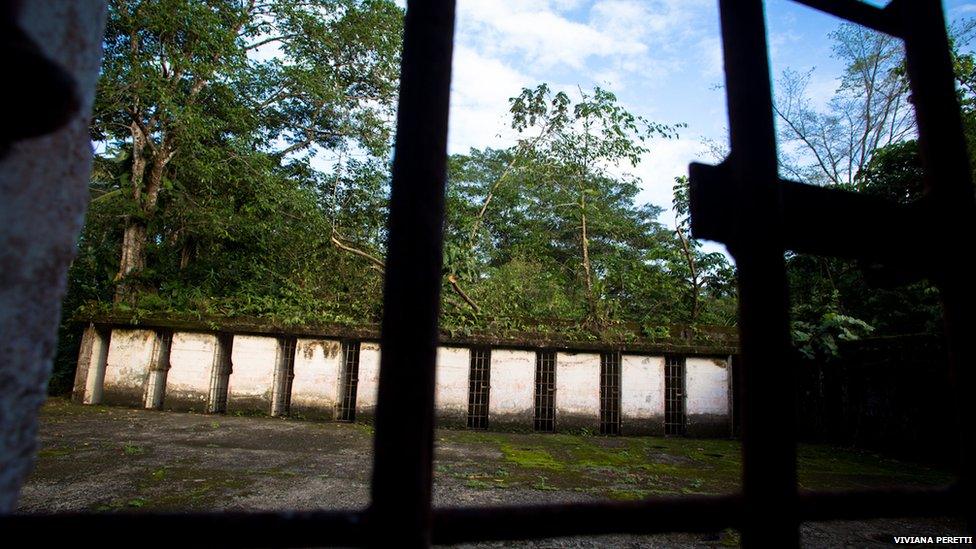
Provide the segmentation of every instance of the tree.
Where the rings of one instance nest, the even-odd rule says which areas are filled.
[[[803,182],[850,186],[855,184],[855,177],[868,163],[877,149],[913,136],[915,132],[915,121],[908,98],[909,93],[904,67],[904,52],[898,39],[857,25],[842,24],[828,36],[833,42],[833,55],[846,64],[838,89],[825,107],[819,108],[809,96],[809,85],[813,72],[801,73],[786,69],[778,82],[774,109],[780,123],[781,165],[790,175]]]
[[[402,12],[391,2],[383,0],[313,0],[306,2],[197,2],[189,0],[117,0],[110,2],[103,65],[92,125],[93,139],[105,144],[106,150],[124,154],[113,193],[126,203],[115,300],[132,302],[145,287],[138,279],[147,269],[147,248],[160,238],[156,226],[162,196],[180,184],[188,197],[209,181],[224,182],[279,173],[319,175],[311,159],[317,151],[353,147],[381,157],[389,144],[389,122],[396,91]],[[181,261],[186,262],[195,244],[176,228],[173,234],[189,251]]]

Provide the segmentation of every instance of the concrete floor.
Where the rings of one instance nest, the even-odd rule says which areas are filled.
[[[51,399],[42,411],[41,444],[37,466],[22,494],[19,512],[180,510],[357,509],[368,504],[372,429],[367,425],[328,423],[254,417],[210,416],[76,405],[61,399]],[[736,441],[641,437],[606,437],[438,430],[434,504],[444,506],[540,503],[638,498],[658,494],[722,493],[738,490],[739,448]],[[919,486],[942,484],[950,479],[946,472],[873,454],[817,445],[804,445],[799,454],[801,487],[809,489],[843,489],[897,484]],[[953,519],[885,520],[805,524],[802,531],[804,546],[887,546],[895,535],[964,535],[963,524]],[[532,547],[683,547],[737,545],[737,533],[728,531],[709,535],[611,536],[472,545],[479,547],[527,546]]]

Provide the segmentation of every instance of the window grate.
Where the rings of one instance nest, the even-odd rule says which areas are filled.
[[[355,420],[356,414],[356,402],[358,383],[358,378],[360,347],[360,341],[344,341],[342,345],[342,370],[340,382],[341,397],[335,418],[339,421],[351,422]]]
[[[297,339],[292,337],[279,338],[279,359],[275,369],[274,390],[274,400],[272,412],[272,416],[284,416],[290,414],[291,390],[294,377],[294,364]]]
[[[216,414],[225,413],[227,408],[229,378],[232,373],[232,356],[233,334],[218,334],[214,360],[211,377],[211,384],[208,407],[208,412]]]
[[[490,349],[476,349],[471,349],[470,360],[467,427],[477,429],[486,429],[488,425],[488,415],[490,391],[490,371],[491,353]]]
[[[621,417],[620,387],[621,383],[621,352],[602,352],[601,357],[600,396],[600,433],[606,435],[620,435]]]
[[[555,399],[556,353],[552,351],[537,351],[536,356],[535,385],[535,401],[534,430],[542,432],[555,432]]]
[[[665,360],[665,435],[684,435],[686,424],[685,361],[684,357],[667,356]]]

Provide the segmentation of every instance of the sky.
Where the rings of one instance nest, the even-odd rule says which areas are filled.
[[[448,153],[466,153],[471,148],[512,146],[515,138],[507,119],[508,99],[524,88],[547,82],[555,90],[573,92],[598,85],[615,93],[625,108],[656,122],[688,124],[677,140],[656,139],[649,144],[651,149],[637,168],[627,170],[643,179],[639,201],[670,208],[673,177],[686,174],[690,161],[716,162],[703,141],[727,142],[727,123],[717,0],[458,0],[453,69]],[[767,29],[773,78],[787,68],[800,71],[814,70],[810,89],[815,101],[826,102],[836,88],[843,65],[831,57],[831,45],[827,35],[842,21],[787,0],[767,1]],[[945,0],[948,20],[976,16],[976,2]],[[669,208],[659,219],[673,227],[674,216]],[[710,244],[707,250],[722,250],[718,244]]]

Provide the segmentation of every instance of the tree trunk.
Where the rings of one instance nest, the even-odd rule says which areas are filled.
[[[580,200],[581,212],[581,236],[582,262],[588,307],[591,317],[595,319],[598,317],[595,297],[593,293],[593,287],[591,267],[589,256],[587,227],[586,208],[585,195],[582,195]]]
[[[116,277],[117,284],[114,299],[117,304],[122,302],[133,304],[140,285],[131,279],[131,275],[140,273],[145,267],[146,263],[145,255],[147,230],[144,222],[130,218],[126,220],[126,225],[124,230],[119,271]]]

